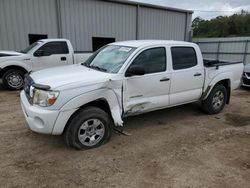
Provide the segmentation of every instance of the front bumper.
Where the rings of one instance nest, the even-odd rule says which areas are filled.
[[[39,107],[31,105],[27,99],[23,90],[20,94],[22,110],[24,114],[26,120],[30,129],[35,132],[46,134],[52,134],[55,123],[57,118],[59,114],[59,111],[43,109]]]

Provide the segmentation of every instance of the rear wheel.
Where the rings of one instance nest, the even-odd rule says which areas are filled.
[[[202,106],[203,110],[209,114],[216,114],[222,111],[226,103],[228,97],[226,88],[222,85],[218,84],[219,85],[215,85],[215,86],[212,90],[207,98],[207,99],[202,102]]]
[[[19,90],[23,88],[24,82],[24,72],[20,70],[12,69],[10,70],[9,70],[4,73],[2,78],[4,87],[7,89],[14,90]]]
[[[67,145],[74,148],[79,149],[89,149],[97,147],[107,142],[110,138],[112,134],[112,122],[110,116],[104,111],[103,110],[96,107],[88,107],[81,110],[74,115],[70,120],[64,133],[64,140]]]

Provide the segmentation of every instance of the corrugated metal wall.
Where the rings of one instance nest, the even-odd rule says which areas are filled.
[[[49,38],[54,38],[58,36],[56,11],[56,5],[55,0],[0,0],[0,49],[11,50],[20,50],[28,46],[29,41],[28,40],[28,34],[47,34]]]
[[[116,41],[139,39],[161,39],[184,40],[188,40],[191,23],[191,14],[185,11],[171,10],[163,8],[151,7],[145,5],[133,3],[96,0],[0,0],[0,50],[20,50],[29,45],[28,34],[47,34],[49,38],[55,38],[60,37],[70,39],[76,51],[92,51],[92,37],[111,37],[116,39]]]
[[[250,37],[234,37],[232,38],[207,38],[193,39],[193,41],[197,43],[200,47],[203,54],[204,58],[208,58],[215,59],[231,61],[242,61],[246,64],[250,64]]]
[[[154,9],[145,7],[141,7],[139,10],[139,39],[163,39],[180,40],[184,40],[186,29],[186,24],[185,26],[186,18],[186,14],[182,13],[167,11],[166,10]]]
[[[111,37],[116,38],[117,41],[126,40],[136,39],[136,6],[131,5],[119,4],[110,2],[87,0],[61,0],[62,26],[62,33],[63,37],[70,39],[77,50],[82,50],[87,51],[92,50],[92,37]]]

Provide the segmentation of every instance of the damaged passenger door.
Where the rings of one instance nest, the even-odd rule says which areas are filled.
[[[124,115],[134,114],[138,114],[157,109],[166,108],[169,104],[169,94],[171,74],[167,67],[167,55],[165,46],[158,46],[145,49],[138,54],[132,61],[125,73],[125,77],[123,85],[123,103]]]

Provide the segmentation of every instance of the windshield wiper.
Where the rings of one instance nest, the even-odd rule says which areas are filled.
[[[90,67],[90,65],[84,62],[85,63],[81,63],[81,65],[88,67]]]
[[[89,68],[92,68],[100,71],[107,72],[107,69],[94,65],[88,65]]]
[[[92,68],[105,72],[107,72],[107,69],[97,66],[94,65],[90,65],[90,68]]]
[[[107,69],[94,65],[91,65],[84,63],[81,64],[89,68],[95,69],[100,71],[107,72]]]

